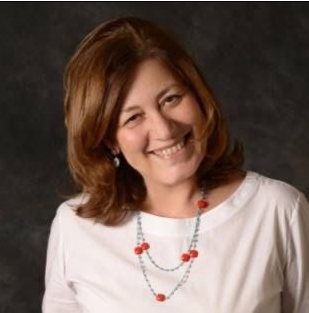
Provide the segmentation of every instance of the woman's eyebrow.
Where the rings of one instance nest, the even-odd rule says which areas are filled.
[[[169,85],[162,90],[157,94],[156,99],[157,101],[166,93],[172,88],[175,87],[179,87],[183,86],[179,83],[174,83],[170,85]],[[128,106],[123,109],[122,111],[123,113],[131,111],[136,109],[140,107],[137,105],[131,105],[133,106]]]

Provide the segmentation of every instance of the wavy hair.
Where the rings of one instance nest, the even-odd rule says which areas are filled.
[[[193,92],[205,116],[205,131],[203,139],[206,143],[206,154],[197,171],[198,181],[206,183],[207,191],[224,184],[241,173],[244,160],[243,144],[237,140],[232,143],[229,131],[218,102],[192,59],[176,40],[159,27],[146,20],[132,17],[126,17],[108,21],[98,26],[82,40],[68,63],[64,73],[64,81],[65,97],[64,101],[65,121],[67,132],[67,157],[70,173],[75,183],[76,193],[63,197],[70,198],[84,192],[88,196],[87,201],[77,207],[76,214],[85,218],[91,218],[106,225],[115,226],[124,221],[127,213],[145,200],[147,191],[142,176],[126,162],[125,158],[121,155],[121,166],[115,169],[112,161],[113,155],[111,151],[113,146],[121,107],[134,77],[134,71],[141,62],[150,58],[158,59]]]

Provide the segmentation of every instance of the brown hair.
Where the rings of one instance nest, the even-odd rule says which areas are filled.
[[[205,126],[206,154],[197,172],[199,181],[203,180],[206,184],[208,190],[220,186],[241,173],[244,160],[243,146],[239,141],[235,141],[232,148],[227,125],[220,108],[205,80],[192,59],[176,40],[167,34],[157,26],[145,20],[131,17],[126,17],[109,21],[98,26],[82,40],[66,68],[64,75],[65,101],[65,123],[67,130],[67,152],[69,169],[76,184],[77,194],[82,192],[88,194],[88,201],[77,206],[76,215],[87,218],[94,218],[106,225],[116,225],[123,221],[127,213],[134,208],[134,204],[143,202],[146,195],[146,189],[141,175],[128,164],[122,155],[121,164],[118,168],[113,167],[111,149],[115,141],[115,134],[121,105],[128,91],[138,64],[147,58],[155,58],[161,62],[188,86],[197,99],[205,117]]]

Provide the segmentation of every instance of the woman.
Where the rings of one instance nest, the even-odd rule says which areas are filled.
[[[176,312],[244,312],[248,313],[309,312],[309,206],[304,194],[289,184],[243,169],[244,159],[242,145],[237,142],[232,145],[227,126],[218,104],[191,58],[175,41],[156,26],[138,18],[120,18],[100,25],[83,40],[69,63],[65,73],[65,122],[68,133],[68,161],[70,169],[79,191],[60,205],[52,224],[48,245],[43,313],[82,312]]]

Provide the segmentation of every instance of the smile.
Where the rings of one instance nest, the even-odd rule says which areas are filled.
[[[158,156],[162,157],[166,159],[170,158],[178,152],[183,149],[183,148],[187,142],[188,138],[189,138],[190,134],[188,134],[185,136],[178,142],[174,145],[168,148],[164,149],[156,150],[152,152],[154,154]]]

